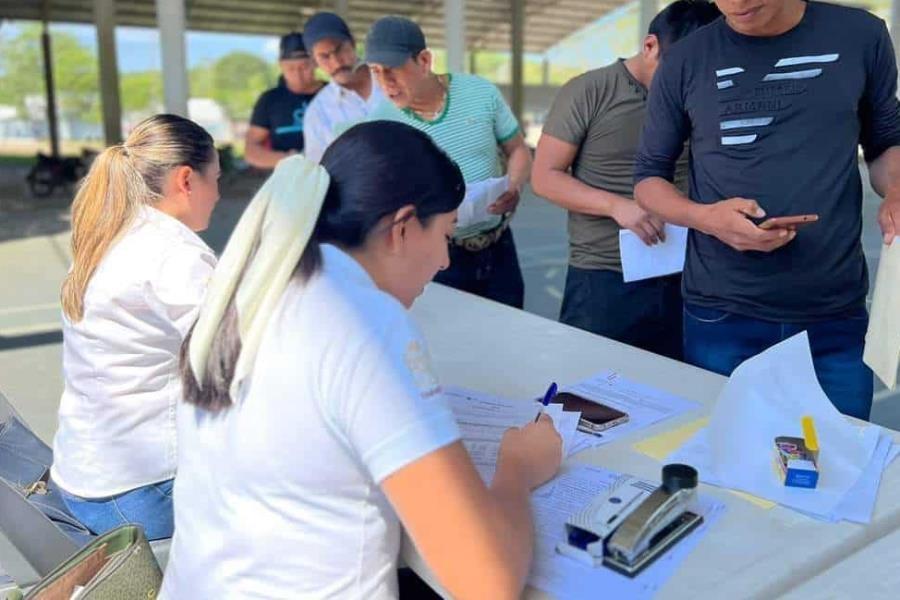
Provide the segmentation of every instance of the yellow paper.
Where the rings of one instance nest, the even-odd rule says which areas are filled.
[[[633,444],[635,450],[660,462],[664,460],[693,436],[698,431],[709,424],[709,418],[705,417],[688,423],[657,435]],[[734,490],[728,490],[733,494],[758,507],[765,510],[773,508],[776,503],[742,492]]]

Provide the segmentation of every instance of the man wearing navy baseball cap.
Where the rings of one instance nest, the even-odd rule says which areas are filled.
[[[302,33],[292,32],[280,38],[279,66],[282,74],[277,86],[263,93],[255,104],[245,139],[246,160],[256,168],[271,169],[284,157],[304,151],[304,137],[303,124],[305,112],[315,96],[325,84],[315,79],[315,65],[306,50]]]
[[[347,128],[348,124],[365,119],[373,107],[383,100],[383,95],[357,53],[354,39],[345,21],[335,13],[321,12],[312,16],[305,25],[304,35],[306,46],[315,63],[332,79],[310,105],[304,119],[304,130],[306,141],[306,157],[319,161],[326,148],[340,132]]]
[[[530,173],[531,159],[517,120],[495,85],[478,76],[461,73],[437,75],[432,70],[433,60],[422,31],[416,23],[401,17],[389,16],[375,21],[366,39],[366,59],[383,92],[390,101],[380,104],[368,118],[400,121],[426,132],[461,168],[467,187],[467,195],[459,212],[459,225],[451,241],[450,266],[435,277],[435,281],[521,309],[524,301],[524,284],[509,223],[519,200],[519,194]],[[507,170],[505,178],[499,156],[506,155]]]

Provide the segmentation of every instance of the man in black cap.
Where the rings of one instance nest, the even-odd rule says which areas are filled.
[[[496,86],[481,77],[463,73],[437,74],[432,71],[432,57],[419,26],[406,18],[391,16],[377,20],[366,39],[366,59],[385,96],[391,101],[378,106],[368,118],[399,121],[424,131],[459,165],[467,186],[467,196],[459,211],[459,225],[451,240],[450,266],[435,277],[437,282],[518,308],[524,304],[524,283],[509,222],[530,172],[531,158],[518,122]],[[506,175],[499,158],[501,154],[506,157]]]
[[[331,79],[307,110],[304,120],[304,130],[306,141],[306,157],[318,161],[330,143],[351,124],[365,119],[372,108],[383,100],[383,95],[357,53],[353,36],[344,20],[334,13],[321,12],[312,16],[306,23],[304,33],[307,47],[316,63]]]
[[[255,104],[245,140],[245,159],[254,166],[263,169],[272,169],[283,157],[304,151],[304,136],[303,121],[307,108],[324,84],[316,80],[314,75],[315,65],[305,49],[303,35],[293,32],[281,37],[279,66],[282,73],[277,86],[263,93]]]

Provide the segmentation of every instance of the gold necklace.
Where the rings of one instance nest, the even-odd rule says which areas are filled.
[[[435,75],[437,81],[442,91],[441,102],[438,108],[433,111],[427,111],[412,109],[422,118],[429,121],[436,119],[441,114],[445,108],[448,90],[440,75]]]

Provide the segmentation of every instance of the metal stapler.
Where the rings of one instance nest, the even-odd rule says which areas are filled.
[[[692,511],[695,500],[698,477],[696,470],[688,465],[672,464],[662,468],[662,485],[657,488],[635,477],[627,477],[591,502],[586,508],[572,516],[566,523],[567,540],[558,544],[556,551],[595,566],[602,564],[627,576],[634,577],[673,545],[702,523],[702,517]]]

